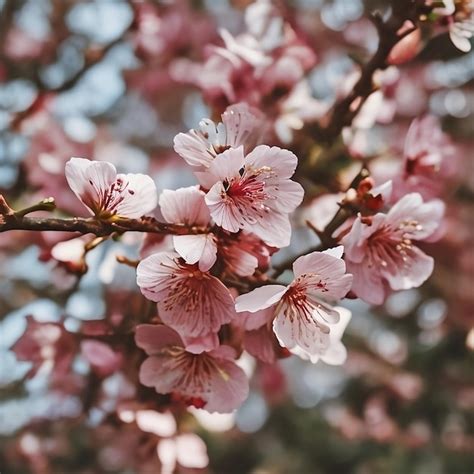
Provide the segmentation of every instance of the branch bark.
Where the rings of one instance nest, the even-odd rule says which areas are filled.
[[[376,51],[370,59],[361,69],[361,75],[350,94],[334,105],[327,127],[321,127],[315,123],[309,125],[307,130],[311,136],[324,143],[331,144],[340,134],[343,128],[350,125],[366,100],[375,91],[373,80],[375,72],[387,68],[387,59],[394,46],[402,39],[416,29],[415,27],[400,34],[399,31],[406,21],[416,17],[415,11],[417,5],[411,0],[393,0],[392,5],[392,13],[385,22],[379,14],[373,14],[372,20],[378,31],[379,43]]]
[[[153,218],[131,219],[122,219],[114,222],[110,221],[104,221],[93,218],[75,218],[67,219],[23,216],[12,214],[0,215],[0,232],[15,230],[34,231],[47,231],[76,232],[82,234],[93,234],[97,236],[106,236],[115,233],[122,233],[127,231],[144,232],[159,234],[167,234],[178,235],[197,234],[206,233],[208,229],[197,227],[191,227],[179,224],[172,224],[162,223]]]

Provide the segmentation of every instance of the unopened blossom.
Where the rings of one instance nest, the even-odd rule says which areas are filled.
[[[344,297],[351,288],[352,280],[352,275],[346,273],[346,265],[342,259],[343,247],[339,247],[322,252],[314,252],[298,258],[293,265],[293,270],[295,278],[289,286],[277,285],[266,285],[240,296],[236,300],[236,312],[245,312],[256,313],[253,322],[257,328],[269,319],[273,319],[273,329],[279,341],[282,346],[299,355],[306,354],[308,358],[325,354],[329,350],[332,340],[330,336],[331,327],[339,321],[340,317],[339,312],[330,303]],[[247,319],[247,329],[252,323]]]
[[[205,199],[212,217],[217,225],[230,232],[237,232],[241,230],[254,233],[270,246],[279,247],[287,246],[290,242],[291,230],[289,215],[301,202],[303,197],[303,189],[300,184],[291,180],[297,164],[297,158],[292,152],[276,147],[260,145],[245,157],[243,147],[229,149],[216,157],[206,172],[196,174],[202,185],[209,190]]]
[[[217,332],[223,324],[229,323],[235,315],[234,301],[229,291],[221,281],[207,272],[201,271],[197,264],[191,265],[186,263],[176,252],[161,252],[153,254],[141,261],[137,268],[137,283],[144,295],[149,299],[156,302],[161,320],[175,330],[183,337],[204,337]]]
[[[203,119],[199,124],[199,130],[193,129],[186,133],[179,133],[174,140],[174,149],[188,164],[194,167],[207,168],[217,155],[230,148],[244,146],[246,151],[250,151],[256,143],[262,127],[262,119],[258,111],[251,108],[245,103],[240,103],[228,107],[221,117],[223,122],[216,123],[209,119]]]
[[[158,198],[155,185],[151,177],[143,174],[118,174],[113,164],[102,161],[92,161],[81,158],[71,158],[66,164],[65,171],[68,184],[72,190],[94,216],[107,219],[123,217],[128,218],[139,218],[155,209]]]
[[[150,387],[154,387],[157,392],[163,394],[172,394],[186,403],[208,411],[224,413],[232,411],[241,405],[248,395],[248,380],[242,369],[235,364],[235,350],[228,346],[221,346],[213,351],[196,354],[186,351],[182,340],[176,332],[167,326],[143,324],[136,327],[135,341],[149,356],[140,367],[139,377],[142,384]]]
[[[357,296],[372,304],[382,304],[390,290],[400,290],[419,287],[432,273],[434,264],[433,259],[418,248],[415,242],[425,240],[432,236],[438,228],[444,211],[444,206],[441,201],[436,200],[424,203],[420,194],[412,193],[403,197],[386,213],[379,213],[369,217],[358,216],[348,234],[343,237],[341,241],[345,249],[345,258],[348,269],[355,276],[352,289]]]

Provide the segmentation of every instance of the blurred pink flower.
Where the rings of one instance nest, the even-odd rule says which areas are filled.
[[[186,469],[192,469],[194,473],[196,469],[205,469],[209,463],[209,458],[207,452],[207,448],[203,440],[197,435],[193,433],[184,433],[173,438],[161,439],[158,443],[157,450],[158,456],[161,462],[162,466],[161,474],[172,474],[176,472],[177,465],[184,467]]]
[[[149,176],[141,174],[117,174],[115,167],[111,163],[100,161],[92,161],[81,158],[71,158],[66,164],[65,170],[68,183],[71,189],[90,211],[94,215],[105,218],[121,217],[138,218],[155,209],[158,200],[155,184]]]
[[[301,202],[303,197],[303,189],[300,184],[290,180],[296,168],[297,158],[292,152],[275,147],[260,145],[245,157],[243,147],[228,150],[217,156],[205,172],[196,173],[203,186],[209,189],[205,199],[213,218],[217,225],[231,232],[236,232],[242,229],[255,234],[270,246],[281,247],[287,246],[290,242],[291,230],[289,215]]]
[[[400,290],[418,287],[431,275],[434,263],[432,258],[424,253],[412,242],[426,240],[438,229],[444,210],[443,202],[436,200],[424,204],[421,194],[413,193],[405,196],[392,207],[387,214],[378,213],[370,217],[358,216],[349,233],[342,238],[348,270],[354,275],[353,290],[357,296],[372,304],[382,304],[389,290]]]
[[[331,328],[340,320],[340,313],[325,301],[333,301],[343,298],[350,289],[352,281],[352,275],[346,273],[346,266],[342,258],[343,246],[321,252],[314,252],[298,258],[293,265],[295,280],[287,287],[280,285],[266,285],[240,296],[236,300],[236,312],[245,312],[256,313],[254,320],[248,320],[246,325],[249,330],[252,323],[255,328],[264,324],[269,318],[273,319],[273,329],[281,345],[300,356],[316,360],[315,356],[329,356],[325,359],[330,360],[329,353],[332,340],[330,336]],[[342,363],[342,361],[334,359],[333,363]]]
[[[234,301],[229,291],[220,280],[208,273],[200,271],[197,265],[190,265],[185,263],[178,254],[171,252],[160,252],[152,255],[141,261],[137,268],[137,282],[142,292],[148,299],[157,302],[160,317],[163,322],[179,332],[182,337],[204,337],[217,332],[223,324],[229,323],[235,317]]]
[[[198,354],[187,352],[179,335],[170,328],[162,325],[151,325],[145,324],[137,326],[135,339],[138,346],[144,350],[149,356],[141,366],[139,376],[141,383],[147,386],[152,387],[159,393],[166,394],[171,393],[177,395],[186,403],[208,411],[224,413],[233,411],[245,400],[248,394],[248,381],[243,371],[234,363],[235,352],[230,346],[221,346],[215,350]]]
[[[77,347],[74,336],[65,329],[62,323],[50,322],[41,322],[37,321],[31,316],[27,316],[27,326],[25,331],[22,336],[18,339],[11,349],[15,354],[18,360],[31,362],[32,366],[27,375],[32,378],[38,372],[55,376],[64,376],[69,372]]]
[[[90,339],[84,339],[80,345],[82,354],[89,363],[92,369],[98,376],[105,377],[117,371],[121,366],[123,362],[123,357],[121,352],[116,351],[106,343]]]
[[[403,172],[395,182],[393,198],[398,199],[409,192],[419,192],[425,200],[439,196],[443,189],[447,178],[452,177],[456,172],[457,165],[456,149],[447,135],[443,133],[439,121],[436,117],[428,115],[422,118],[415,119],[408,130],[405,142]]]

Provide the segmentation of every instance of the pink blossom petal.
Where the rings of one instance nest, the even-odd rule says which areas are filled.
[[[163,292],[166,292],[169,286],[169,278],[175,273],[178,266],[176,261],[180,256],[172,252],[160,252],[151,255],[142,260],[137,267],[137,283],[140,288],[142,293],[149,299],[156,302],[162,299]]]
[[[177,429],[176,420],[170,412],[161,413],[154,410],[140,410],[136,412],[135,420],[138,426],[142,431],[155,434],[161,437],[169,437],[174,435]]]
[[[204,336],[211,332],[217,332],[223,324],[229,323],[235,316],[234,301],[229,291],[221,281],[209,275],[205,279],[199,280],[191,276],[178,282],[178,286],[189,286],[189,293],[183,293],[181,300],[170,303],[165,299],[158,301],[159,314],[163,322],[171,327],[185,337],[195,337]]]
[[[209,395],[208,401],[205,407],[206,411],[213,412],[226,413],[231,412],[240,406],[247,397],[249,390],[248,380],[243,370],[234,363],[228,360],[220,360],[218,363],[218,370],[213,371],[211,375],[211,391]]]
[[[91,161],[87,159],[73,157],[66,163],[65,170],[66,179],[71,189],[82,202],[88,207],[92,214],[94,214],[94,203],[100,202],[100,196],[98,192],[107,190],[116,179],[116,168],[110,163],[102,161]]]
[[[358,297],[371,304],[378,305],[382,304],[385,300],[386,292],[385,287],[378,269],[370,266],[368,262],[366,261],[359,263],[352,263],[351,261],[347,261],[347,267],[353,276],[352,290]]]
[[[352,276],[346,273],[346,263],[339,257],[334,257],[331,253],[336,254],[340,254],[341,248],[330,249],[330,253],[318,252],[314,252],[298,258],[293,265],[293,270],[296,278],[300,278],[308,283],[308,292],[328,300],[335,300],[343,298],[351,288],[352,280]]]
[[[116,211],[119,216],[131,218],[138,218],[147,214],[154,210],[157,206],[158,202],[158,197],[155,183],[150,176],[142,174],[128,174],[124,175],[120,174],[116,177],[123,180],[129,184],[125,192],[126,198],[117,206]]]
[[[190,166],[199,167],[208,167],[214,158],[213,154],[209,150],[206,142],[202,140],[196,132],[193,130],[187,133],[179,133],[174,139],[174,149]]]
[[[244,229],[250,232],[252,232],[263,240],[268,245],[273,247],[282,248],[287,246],[290,244],[291,236],[291,224],[288,215],[269,210],[266,214],[264,218],[259,220],[252,225],[244,223]]]
[[[83,355],[99,375],[103,376],[111,374],[120,368],[122,361],[122,355],[120,352],[116,352],[108,345],[102,342],[89,339],[81,341],[81,351]]]
[[[161,394],[167,394],[173,392],[179,384],[180,379],[184,376],[183,372],[179,370],[175,367],[174,361],[170,358],[159,356],[151,356],[144,361],[140,367],[139,374],[139,379],[142,384],[148,387],[154,387],[157,392]]]
[[[232,199],[228,198],[225,193],[225,189],[222,183],[220,182],[214,184],[205,197],[206,203],[209,207],[211,215],[217,225],[230,232],[237,232],[245,225],[240,211]]]
[[[180,261],[177,254],[162,252],[148,257],[141,261],[137,268],[137,282],[142,292],[147,298],[157,302],[160,316],[163,322],[177,331],[184,337],[197,337],[206,335],[210,332],[217,332],[223,324],[229,323],[235,315],[234,302],[230,292],[221,281],[207,273],[201,271],[193,265],[189,265]]]
[[[248,331],[257,329],[266,324],[272,320],[275,314],[275,308],[273,304],[267,308],[255,312],[251,312],[247,311],[239,313],[238,318],[238,322]]]
[[[211,164],[207,172],[214,177],[214,183],[218,181],[222,182],[232,177],[239,177],[239,171],[244,165],[245,160],[244,157],[243,147],[241,146],[237,148],[231,148],[216,156],[216,157]]]
[[[177,436],[175,440],[176,444],[177,461],[182,467],[193,469],[203,469],[207,467],[209,463],[209,459],[206,445],[202,439],[197,435],[193,433],[187,433]]]
[[[386,279],[393,290],[401,290],[419,287],[429,278],[433,271],[434,265],[434,261],[432,257],[428,256],[417,247],[413,246],[411,250],[406,255],[403,266],[399,268],[387,267],[382,267],[380,271],[382,276]]]
[[[273,323],[273,330],[280,344],[290,350],[297,346],[306,352],[311,355],[320,353],[326,350],[329,345],[329,327],[317,322],[315,318],[310,316],[306,317],[297,315],[292,318],[287,317],[282,308],[279,312]]]
[[[266,285],[255,289],[248,293],[238,296],[235,301],[235,307],[237,312],[244,312],[246,311],[254,313],[260,310],[266,309],[280,301],[287,289],[284,285]]]
[[[226,345],[221,345],[216,349],[215,349],[209,353],[212,356],[221,359],[225,359],[233,361],[237,357],[237,353],[235,349],[233,347]]]
[[[170,328],[164,325],[141,324],[136,327],[135,336],[135,341],[138,347],[144,350],[149,355],[153,355],[159,353],[164,347],[171,346],[178,346],[183,347],[183,342],[178,334]]]
[[[342,365],[347,358],[347,350],[343,344],[339,340],[338,342],[331,344],[325,352],[319,356],[322,361],[330,365]]]
[[[183,337],[184,345],[187,351],[193,353],[198,354],[204,352],[209,352],[219,347],[219,338],[217,333],[210,333],[206,335],[198,337]]]
[[[199,234],[197,235],[190,235],[174,236],[173,241],[174,247],[178,254],[189,264],[193,264],[199,262],[199,269],[203,272],[208,270],[215,264],[217,257],[217,247],[215,238],[213,234]]]
[[[378,231],[386,223],[387,215],[378,212],[373,218],[370,226],[362,223],[360,216],[353,222],[351,230],[341,240],[347,260],[358,263],[363,261],[367,256],[367,248],[366,250],[367,241],[371,235]]]
[[[265,167],[270,167],[280,180],[289,179],[295,172],[298,161],[296,155],[288,150],[282,149],[278,147],[270,147],[266,145],[259,145],[250,153],[246,157],[246,164],[255,169],[259,169]]]
[[[406,195],[395,204],[390,210],[387,215],[387,220],[394,225],[402,225],[408,222],[407,231],[413,239],[418,240],[425,239],[435,232],[439,225],[445,209],[444,204],[438,200],[434,200],[424,204],[421,194],[415,193],[411,193]],[[413,225],[409,224],[413,221]]]
[[[222,121],[226,129],[226,144],[232,148],[236,148],[243,144],[247,150],[253,146],[255,141],[256,136],[262,125],[262,119],[258,110],[252,109],[245,103],[238,103],[228,107],[222,116]]]
[[[290,180],[278,182],[278,191],[274,193],[276,198],[273,202],[269,203],[274,210],[285,213],[291,213],[301,204],[304,194],[304,188],[298,183]]]
[[[265,363],[272,364],[276,361],[276,356],[274,346],[274,334],[265,325],[256,330],[247,331],[244,335],[243,344],[244,349],[250,354]]]
[[[332,257],[340,259],[342,258],[344,251],[344,247],[341,245],[339,246],[327,249],[321,252],[322,253],[326,255],[332,256]]]
[[[210,214],[204,199],[205,193],[199,190],[198,186],[192,186],[185,188],[180,188],[176,190],[164,190],[161,194],[159,199],[160,209],[165,220],[170,223],[203,226],[209,225]]]
[[[177,451],[176,444],[174,439],[160,439],[157,445],[157,454],[159,459],[161,463],[161,474],[173,474],[175,471],[177,460]]]

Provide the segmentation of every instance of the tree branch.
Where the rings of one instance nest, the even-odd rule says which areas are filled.
[[[331,144],[340,134],[343,128],[350,125],[366,100],[375,90],[373,82],[375,71],[384,69],[388,66],[387,59],[394,46],[402,39],[417,28],[398,33],[406,21],[416,17],[413,11],[417,6],[410,0],[398,0],[392,2],[392,14],[385,22],[379,14],[373,14],[371,18],[378,31],[379,43],[376,51],[370,59],[361,69],[361,75],[350,94],[338,102],[333,108],[329,123],[326,127],[321,127],[316,123],[310,124],[307,129],[310,135],[323,142]]]
[[[172,224],[162,223],[153,218],[131,219],[122,219],[115,221],[105,221],[92,218],[74,218],[68,219],[36,217],[31,217],[13,214],[7,215],[0,215],[0,232],[15,230],[36,231],[47,231],[76,232],[82,234],[93,234],[97,236],[105,236],[115,233],[122,233],[127,231],[144,232],[160,234],[185,235],[206,233],[209,230],[201,227],[191,227],[179,224]]]

